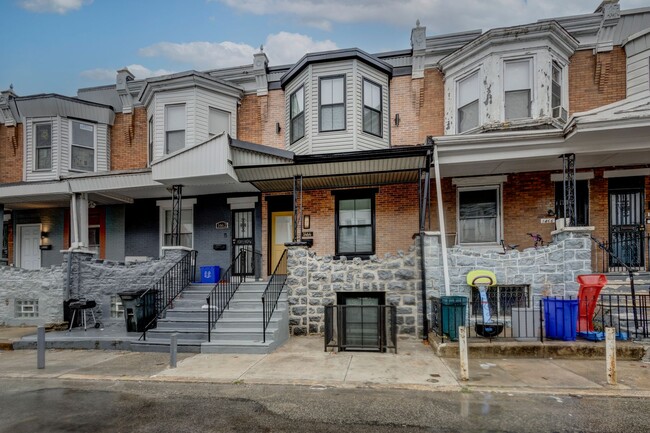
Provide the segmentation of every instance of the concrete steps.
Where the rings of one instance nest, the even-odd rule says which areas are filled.
[[[286,292],[282,294],[275,312],[268,326],[265,341],[262,326],[262,311],[261,296],[266,287],[267,282],[244,282],[240,286],[221,318],[212,330],[210,341],[208,343],[207,310],[206,299],[214,286],[213,284],[193,284],[186,288],[171,308],[167,310],[165,318],[158,320],[157,327],[148,331],[145,340],[130,343],[132,350],[146,352],[168,352],[172,333],[177,333],[178,352],[209,353],[269,353],[288,339],[288,315],[286,297]]]

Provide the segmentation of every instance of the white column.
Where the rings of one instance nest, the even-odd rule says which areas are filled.
[[[85,193],[74,193],[71,198],[71,204],[70,209],[71,215],[70,222],[71,244],[71,248],[87,247],[89,242],[88,235],[88,226],[89,222],[88,217],[88,195]]]

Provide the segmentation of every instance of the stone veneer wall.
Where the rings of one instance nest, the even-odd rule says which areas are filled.
[[[6,266],[0,266],[0,325],[37,325],[63,322],[63,307],[67,286],[68,264],[68,253],[64,253],[64,261],[62,265],[36,270],[27,270]],[[97,320],[110,320],[110,296],[119,292],[150,287],[182,258],[186,251],[179,249],[165,249],[163,258],[134,263],[126,263],[95,259],[94,254],[78,251],[72,252],[70,291],[70,298],[87,297],[95,300],[98,305],[96,312]],[[38,317],[34,318],[15,317],[15,300],[38,300]],[[124,319],[113,319],[122,323]]]
[[[591,260],[592,241],[589,237],[594,227],[571,227],[552,232],[553,240],[552,245],[536,248],[530,248],[520,251],[513,250],[503,254],[497,250],[483,253],[458,247],[448,248],[448,258],[450,278],[450,294],[469,296],[469,287],[465,279],[468,272],[477,269],[486,269],[495,273],[499,284],[530,284],[532,295],[556,296],[577,295],[579,286],[575,279],[578,275],[592,273]],[[445,291],[440,240],[440,233],[428,231],[425,235],[425,257],[427,297],[444,295]]]
[[[419,249],[414,246],[406,253],[398,251],[397,255],[386,254],[384,258],[373,256],[368,260],[339,258],[335,260],[332,256],[318,256],[312,251],[302,246],[288,246],[288,276],[286,284],[288,297],[290,335],[320,334],[324,332],[324,306],[335,305],[337,292],[386,292],[386,304],[396,306],[398,334],[417,335],[421,329],[421,307],[419,257]]]

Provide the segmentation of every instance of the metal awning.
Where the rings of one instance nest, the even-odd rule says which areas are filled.
[[[250,182],[263,192],[292,190],[293,185],[293,177],[302,176],[304,189],[316,189],[412,182],[418,180],[418,170],[426,168],[426,155],[429,148],[425,146],[411,146],[380,150],[314,155],[295,155],[292,163],[265,164],[241,166],[234,166],[240,182]]]

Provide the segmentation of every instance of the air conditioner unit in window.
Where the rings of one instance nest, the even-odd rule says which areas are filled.
[[[567,120],[567,110],[560,106],[557,106],[552,108],[552,117],[556,119],[558,119],[564,122],[568,121]]]

